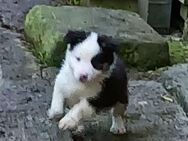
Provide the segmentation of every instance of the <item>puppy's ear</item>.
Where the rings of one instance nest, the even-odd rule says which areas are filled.
[[[89,33],[82,31],[73,31],[69,30],[65,36],[64,38],[64,42],[67,44],[71,44],[70,45],[69,49],[72,50],[73,50],[75,46],[79,43],[83,41],[88,37]]]
[[[99,46],[102,48],[102,51],[110,53],[117,52],[118,44],[117,42],[110,37],[103,35],[101,36],[99,36],[98,39]]]

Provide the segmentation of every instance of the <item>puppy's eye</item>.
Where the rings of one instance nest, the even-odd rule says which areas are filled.
[[[79,61],[80,61],[80,57],[76,57],[76,60]]]

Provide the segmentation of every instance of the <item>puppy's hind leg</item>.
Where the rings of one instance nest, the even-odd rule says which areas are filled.
[[[126,105],[125,104],[117,103],[112,109],[112,125],[110,129],[110,133],[111,132],[114,134],[122,134],[126,133],[126,129],[124,123],[123,117],[126,109]]]

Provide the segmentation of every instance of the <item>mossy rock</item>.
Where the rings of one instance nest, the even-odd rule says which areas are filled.
[[[41,5],[32,8],[29,12],[26,17],[25,24],[25,31],[26,39],[33,45],[32,49],[35,55],[39,58],[40,62],[45,64],[49,66],[59,66],[63,56],[66,47],[63,42],[63,38],[68,30],[77,30],[92,31],[105,35],[112,37],[120,42],[120,53],[125,61],[127,63],[140,68],[147,69],[155,69],[156,67],[160,67],[165,66],[169,64],[169,51],[168,45],[159,34],[152,29],[148,24],[135,13],[123,10],[113,10],[102,8],[90,8],[74,6],[53,7],[49,6]]]
[[[187,42],[175,41],[170,41],[168,42],[169,46],[170,58],[170,63],[173,64],[182,63],[187,62],[188,58],[188,44]]]

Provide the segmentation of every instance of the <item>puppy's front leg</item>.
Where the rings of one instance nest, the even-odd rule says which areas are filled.
[[[69,129],[76,128],[74,127],[78,126],[80,120],[86,118],[88,118],[92,116],[92,113],[93,115],[95,111],[91,105],[89,105],[88,101],[86,99],[82,99],[78,104],[74,105],[72,109],[65,115],[66,116],[62,118],[59,123],[59,128],[64,130]]]
[[[59,86],[58,82],[58,80],[55,84],[52,98],[51,105],[50,109],[48,111],[48,115],[50,119],[54,118],[55,116],[59,116],[63,114],[64,110],[64,99],[63,92]]]

